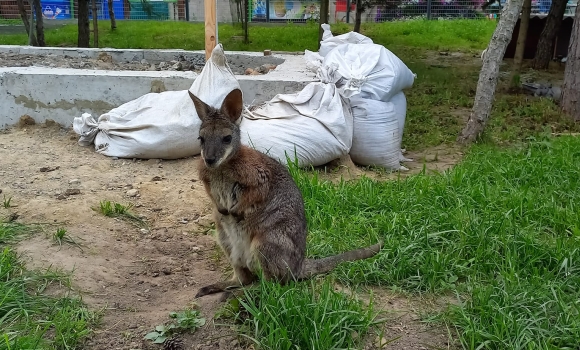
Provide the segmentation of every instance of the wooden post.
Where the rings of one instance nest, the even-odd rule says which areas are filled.
[[[217,25],[216,4],[216,0],[204,0],[205,18],[205,48],[206,60],[209,60],[211,53],[217,44]]]

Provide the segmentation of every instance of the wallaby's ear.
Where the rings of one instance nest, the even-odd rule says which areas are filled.
[[[200,99],[193,94],[188,90],[189,95],[193,102],[198,116],[201,120],[205,119],[209,113],[210,109],[210,107]]]
[[[227,116],[234,123],[240,116],[242,112],[243,106],[243,100],[242,93],[240,89],[235,89],[228,94],[224,100],[221,107],[221,112]]]

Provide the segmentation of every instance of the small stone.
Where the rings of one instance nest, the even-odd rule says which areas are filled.
[[[159,275],[159,273],[158,272],[154,272],[153,274],[152,272],[152,277],[158,277]]]
[[[195,247],[192,247],[192,251],[194,252],[198,252],[202,249],[201,248],[197,246],[193,246]]]
[[[170,275],[172,272],[170,268],[165,267],[165,268],[162,269],[163,274],[168,275]]]
[[[248,68],[246,69],[244,74],[247,75],[253,75],[251,74],[255,71],[251,68]]]
[[[80,180],[78,179],[71,179],[69,182],[70,185],[78,185],[80,184]]]
[[[21,116],[19,122],[19,126],[21,127],[35,125],[36,123],[34,119],[30,116],[26,114]]]
[[[181,71],[183,67],[182,63],[180,62],[178,62],[176,63],[172,66],[173,71],[174,70]]]
[[[143,234],[147,234],[150,232],[146,229],[140,229],[140,232]]]
[[[60,168],[59,166],[55,167],[42,167],[40,168],[40,172],[49,172],[54,171]]]
[[[162,181],[163,179],[162,177],[158,176],[154,176],[151,181]]]
[[[130,189],[132,190],[129,190],[125,193],[130,197],[135,197],[139,194],[139,190],[135,189]]]
[[[113,59],[111,55],[105,52],[101,52],[98,56],[97,60],[104,62],[111,63],[113,62]]]
[[[81,193],[80,189],[67,189],[65,192],[65,194],[66,196],[77,195]]]
[[[169,67],[168,63],[164,62],[160,62],[158,66],[159,69],[164,70],[162,69],[167,69]]]
[[[264,50],[264,56],[270,56],[272,52],[270,51],[272,50],[266,49],[268,50]]]
[[[141,62],[142,65],[149,65],[149,63],[146,59],[142,59]]]

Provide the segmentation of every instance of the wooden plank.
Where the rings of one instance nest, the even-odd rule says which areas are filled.
[[[206,60],[209,60],[211,53],[217,44],[217,27],[216,4],[216,0],[204,0],[205,18],[205,48]]]

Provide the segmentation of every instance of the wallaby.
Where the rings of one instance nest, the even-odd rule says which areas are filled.
[[[228,94],[219,110],[209,106],[190,92],[189,93],[201,122],[199,137],[201,145],[201,155],[199,167],[200,178],[213,204],[218,243],[226,254],[234,270],[233,279],[205,286],[197,292],[196,297],[227,291],[232,288],[250,284],[257,280],[260,267],[265,279],[285,283],[293,279],[300,280],[331,271],[339,263],[372,257],[380,251],[382,243],[321,259],[305,259],[307,226],[302,195],[285,165],[258,151],[241,144],[240,130],[236,122],[241,115],[243,103],[241,90],[235,89]]]

